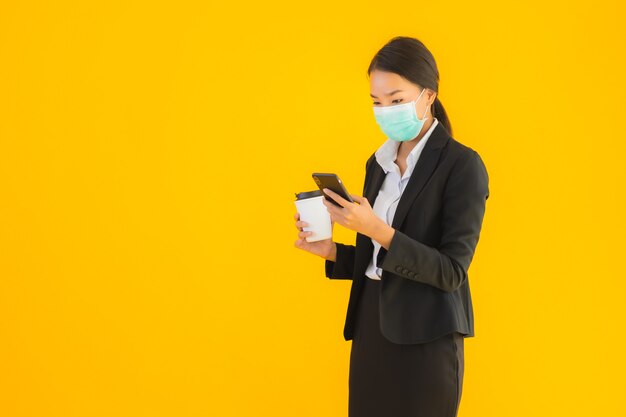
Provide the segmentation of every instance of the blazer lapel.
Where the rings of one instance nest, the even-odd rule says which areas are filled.
[[[398,230],[401,225],[408,212],[411,205],[425,185],[435,169],[438,163],[442,149],[449,140],[449,134],[440,121],[436,126],[423,149],[400,199],[393,218],[392,227]],[[365,196],[372,206],[386,176],[385,172],[375,159],[374,160],[372,176],[365,192]]]
[[[372,165],[373,171],[369,180],[366,184],[364,195],[368,200],[373,207],[374,204],[374,200],[378,194],[386,175],[382,167],[378,163],[374,158]]]

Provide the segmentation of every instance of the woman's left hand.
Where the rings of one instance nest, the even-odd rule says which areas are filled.
[[[330,214],[331,220],[347,228],[367,236],[372,237],[376,229],[382,221],[374,212],[367,198],[361,196],[350,194],[355,203],[349,202],[331,190],[325,188],[322,190],[342,207],[339,207],[323,198],[323,202]]]

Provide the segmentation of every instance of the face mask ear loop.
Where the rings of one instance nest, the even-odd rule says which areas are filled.
[[[426,108],[422,119],[423,121],[427,119],[425,117],[428,110],[430,106],[426,106],[428,107]]]
[[[420,94],[416,100],[415,99],[415,104],[417,104],[417,102],[421,97],[425,90],[425,88],[423,88]],[[428,112],[428,107],[427,107],[425,112],[424,113],[423,118],[420,120],[425,120],[424,118],[426,114],[427,110]]]

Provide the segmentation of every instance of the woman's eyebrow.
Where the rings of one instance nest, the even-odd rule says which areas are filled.
[[[391,96],[396,93],[399,92],[401,92],[405,90],[400,90],[398,89],[393,91],[388,94],[387,95],[387,96]],[[373,98],[379,98],[375,96],[370,93],[370,96]]]

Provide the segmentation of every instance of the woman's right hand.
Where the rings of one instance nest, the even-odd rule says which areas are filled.
[[[295,221],[295,226],[299,231],[298,235],[299,239],[295,241],[294,245],[298,248],[319,256],[325,259],[335,261],[336,257],[336,247],[335,242],[332,241],[332,238],[322,240],[314,242],[310,242],[306,241],[306,237],[311,235],[314,232],[305,231],[301,228],[308,226],[308,223],[299,220],[300,218],[299,212],[294,215]],[[334,223],[334,221],[331,221],[331,228]]]

